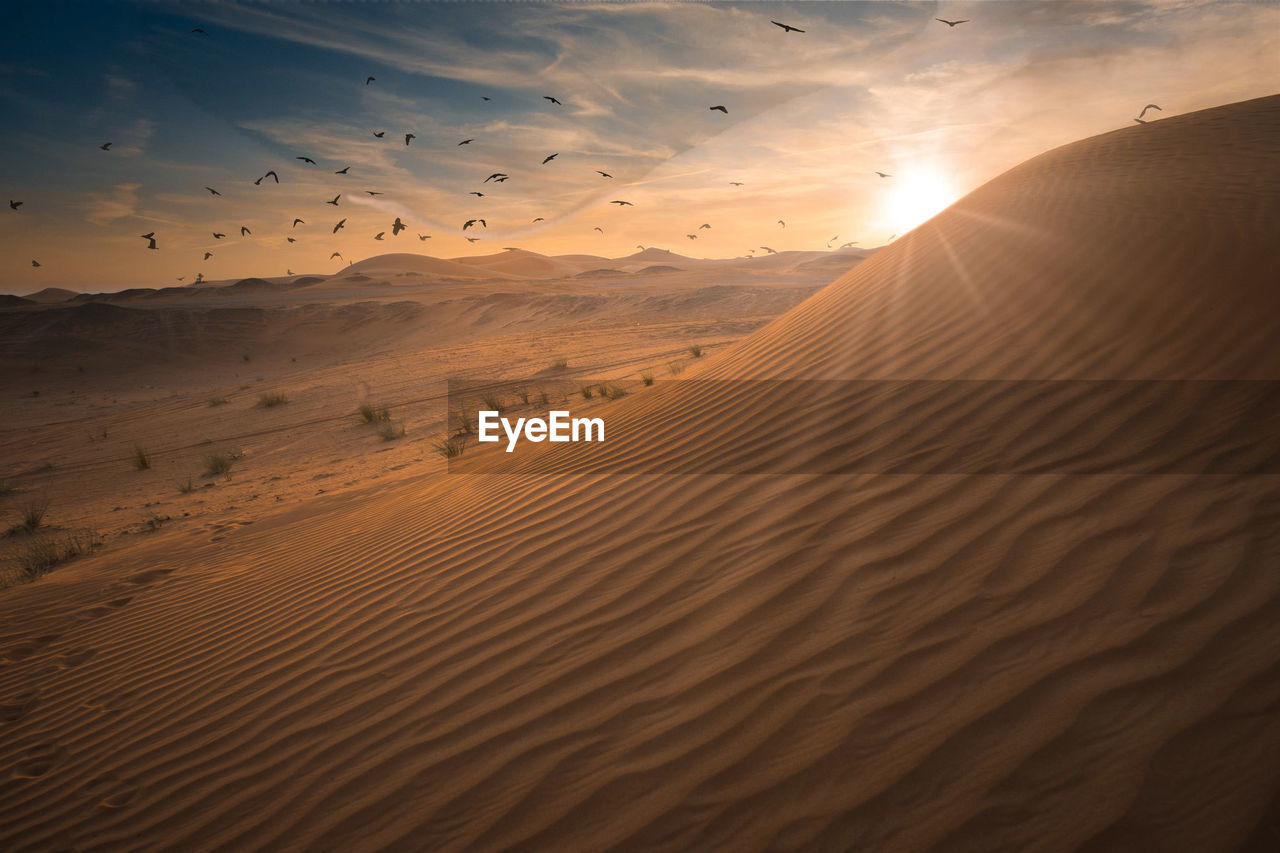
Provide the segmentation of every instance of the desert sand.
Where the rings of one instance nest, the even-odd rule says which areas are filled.
[[[700,380],[1278,380],[1280,95],[1156,121],[1066,145],[1017,166],[878,252],[709,262],[647,252],[623,259],[507,253],[457,260],[384,255],[312,281],[263,280],[8,307],[1,314],[7,419],[0,429],[6,509],[47,493],[51,529],[96,532],[104,546],[0,594],[0,845],[7,849],[415,849],[1266,850],[1280,843],[1280,487],[1272,458],[1235,473],[958,473],[943,457],[905,472],[761,475],[626,473],[629,448],[660,447],[714,469],[727,449],[705,425],[728,414],[773,430],[796,422],[742,382],[673,410],[669,364]],[[627,397],[593,404],[619,420],[618,472],[576,470],[574,453],[549,446],[538,474],[496,474],[501,451],[468,449],[464,474],[431,451],[447,423],[443,384],[453,375],[533,377],[560,373],[623,383]],[[836,463],[865,443],[900,437],[904,459],[946,442],[956,412],[926,399],[902,422],[869,405],[828,406],[809,450]],[[1059,421],[1032,400],[994,393],[962,417],[1036,446],[1070,441],[1100,424],[1095,446],[1126,435],[1115,393],[1078,400]],[[385,404],[405,434],[385,441],[355,413],[361,403]],[[239,451],[230,480],[201,476],[203,455]],[[132,470],[134,447],[149,449],[151,469]],[[1182,441],[1173,424],[1156,441]]]

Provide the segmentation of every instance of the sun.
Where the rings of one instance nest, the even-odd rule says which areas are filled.
[[[887,179],[895,182],[887,198],[887,218],[899,234],[910,230],[943,210],[956,200],[957,194],[950,182],[940,173],[929,171],[907,173]]]

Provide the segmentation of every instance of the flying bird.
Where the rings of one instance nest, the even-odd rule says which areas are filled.
[[[538,217],[534,219],[533,218],[532,223],[535,223],[540,221],[544,221],[544,217]]]
[[[545,158],[542,162],[544,165],[552,160],[558,156],[558,153],[553,153]]]
[[[697,235],[695,234],[686,234],[687,238],[691,240],[695,240],[698,239]]]
[[[305,221],[299,218],[294,218],[293,222],[291,227],[296,227],[297,224],[306,224]]]
[[[312,165],[316,165],[316,161],[308,157],[303,156],[299,156],[294,158],[296,159]]]
[[[215,189],[211,187],[206,186],[205,189],[215,196],[219,196],[222,194]]]
[[[287,242],[293,243],[296,242],[296,239],[292,237],[288,237],[286,238]]]
[[[368,76],[366,79],[365,84],[366,86],[370,84],[376,80],[376,78],[372,76]]]
[[[33,268],[37,268],[41,266],[41,264],[37,261],[32,259],[31,264]]]
[[[485,193],[474,191],[467,193],[474,195],[478,197],[483,197]]]
[[[221,239],[226,237],[225,233],[213,232],[213,237],[216,239]]]
[[[139,236],[143,239],[147,239],[149,240],[153,238],[155,232],[153,231]]]
[[[785,222],[782,220],[778,220],[778,224],[782,227],[785,228],[786,226]]]
[[[881,178],[889,178],[893,175],[878,171],[874,172]]]
[[[498,178],[502,178],[509,177],[504,173],[493,173],[485,179],[484,183]]]
[[[761,246],[760,248],[771,254],[777,254],[776,250],[766,246]]]
[[[632,202],[620,200],[614,200],[609,203],[615,204],[621,206],[634,206]]]
[[[384,231],[380,231],[382,232],[378,232],[373,239],[381,241],[382,240],[385,233]]]
[[[462,230],[466,230],[473,225],[478,222],[487,229],[487,222],[483,219],[472,219],[466,221],[463,226]]]
[[[251,235],[251,230],[242,225],[240,229],[242,236]]]
[[[340,170],[335,171],[334,174],[343,175],[348,174],[348,169],[349,171],[350,165]]]
[[[425,235],[419,234],[418,237],[420,241],[425,241],[425,240],[430,238],[431,235]]]
[[[562,105],[560,101],[553,97],[549,96],[543,96],[543,99],[547,100],[554,104],[558,105]]]
[[[9,205],[12,210],[17,210],[24,202],[21,201],[9,200]]]
[[[727,114],[728,112],[726,107],[722,105],[710,106],[709,110],[715,111],[717,110],[723,113]]]
[[[274,170],[270,170],[255,181],[255,185],[260,185],[265,178],[270,177],[278,184],[279,182],[279,178],[277,174]]]
[[[405,133],[405,145],[408,146],[412,140],[417,137],[412,133]]]
[[[859,241],[850,241],[837,247],[841,249],[846,248],[851,248]]]
[[[604,233],[603,229],[597,226],[592,229],[598,231],[602,234]]]
[[[605,178],[612,178],[613,176],[606,172],[600,170],[596,170],[598,174]]]
[[[344,227],[345,222],[347,221],[345,217],[333,227],[332,233],[336,234],[338,230]]]
[[[107,142],[100,146],[99,146],[101,150],[105,151],[109,151],[112,144],[112,142]]]
[[[340,258],[342,257],[340,253],[341,252],[335,252],[331,254],[330,259],[331,260],[335,258]]]
[[[827,248],[830,248],[832,243],[837,239],[838,239],[839,235],[837,235],[832,238],[829,239],[826,244]]]
[[[377,138],[383,138],[385,135],[385,131],[380,131],[382,132],[373,132],[373,135]]]
[[[286,274],[288,275],[292,275],[294,274],[291,269],[287,269]]]
[[[368,190],[364,191],[371,196],[375,196],[380,195],[386,193],[379,191],[366,191]]]
[[[495,183],[499,183],[507,181],[510,177],[504,174],[503,176],[495,179]]]
[[[338,206],[338,201],[342,195],[340,194],[336,196],[335,195],[334,199],[327,202],[326,203],[336,206]]]
[[[743,182],[730,182],[729,181],[730,185],[737,186],[744,186]]]
[[[772,24],[781,28],[786,32],[794,32],[803,33],[806,31],[783,23],[775,21],[771,21]]]
[[[207,260],[212,256],[211,252],[206,251],[204,254],[203,259]]]
[[[466,239],[469,243],[473,243],[478,241],[480,238],[467,237],[463,238]]]
[[[1138,119],[1142,119],[1143,116],[1145,116],[1146,112],[1151,109],[1155,109],[1158,111],[1162,111],[1162,108],[1155,104],[1147,104],[1139,114]]]
[[[394,221],[392,227],[393,237],[397,237],[401,230],[405,230],[407,226],[404,225],[398,216]]]
[[[206,31],[201,28],[195,28],[190,31],[193,34],[208,35]]]
[[[969,22],[969,19],[953,21],[951,21],[939,18],[935,18],[935,20],[946,24],[951,28],[963,23]]]
[[[492,99],[486,96],[481,96],[482,100],[485,101],[489,101]]]
[[[698,230],[707,229],[711,229],[711,225],[703,223],[705,224],[700,225]]]
[[[474,138],[468,138],[456,144],[460,146],[469,144],[474,141]]]

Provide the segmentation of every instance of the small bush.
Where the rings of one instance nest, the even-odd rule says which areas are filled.
[[[31,499],[17,508],[21,519],[19,527],[28,532],[32,532],[41,527],[45,515],[48,509],[48,499],[44,496]]]
[[[462,410],[454,413],[453,418],[454,426],[453,428],[456,435],[468,435],[473,434],[474,430],[470,420]]]
[[[591,385],[582,385],[580,388],[580,393],[584,399],[591,399],[594,395],[594,391]]]
[[[145,449],[140,446],[135,446],[133,457],[133,464],[136,470],[142,471],[151,469],[151,460],[149,455]]]
[[[445,439],[437,441],[433,443],[433,449],[436,453],[444,458],[449,459],[462,455],[465,447],[465,440],[461,441],[454,437],[449,437]]]
[[[376,406],[367,403],[360,406],[359,412],[365,423],[380,423],[390,421],[389,409],[384,406]]]
[[[567,369],[568,365],[567,359],[561,358],[554,361],[550,366],[550,370],[561,371]]]
[[[194,491],[195,487],[191,477],[189,476],[183,481],[179,481],[177,487],[179,492],[183,494],[188,494]]]
[[[673,376],[678,375],[684,371],[685,367],[684,362],[674,361],[667,364],[667,371]]]
[[[524,387],[522,386],[517,389],[517,394],[520,398],[523,404],[527,406],[529,404],[530,396],[529,391]]]
[[[641,374],[641,380],[644,386],[652,386],[654,382],[654,376],[651,372],[646,372]]]
[[[285,393],[277,391],[271,391],[269,392],[263,392],[259,397],[259,402],[262,407],[269,408],[284,404],[288,402],[288,398]]]
[[[209,398],[208,403],[209,407],[214,407],[228,404],[229,400],[226,396],[217,395]]]
[[[384,441],[390,441],[402,438],[405,434],[405,429],[403,424],[396,424],[389,421],[384,421],[379,429],[379,434]]]
[[[703,353],[703,348],[699,345],[693,345],[688,348],[688,351],[693,358],[697,358],[701,357]]]
[[[627,395],[627,390],[620,385],[610,384],[602,384],[600,387],[601,396],[611,400],[615,400]]]
[[[63,559],[60,550],[55,542],[47,538],[42,538],[30,541],[17,551],[15,559],[19,570],[26,579],[33,580],[45,575]]]
[[[545,391],[540,393],[539,397],[539,401],[540,405],[545,406],[550,405],[550,399],[548,394]]]
[[[224,475],[229,476],[234,460],[232,454],[220,453],[209,453],[204,458],[205,475],[210,477]]]
[[[489,410],[501,412],[503,409],[503,403],[500,397],[494,394],[487,394],[482,397],[482,401],[486,410]]]

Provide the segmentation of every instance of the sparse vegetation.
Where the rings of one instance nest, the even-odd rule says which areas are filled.
[[[530,396],[528,389],[522,386],[517,389],[517,395],[521,398],[522,404],[527,405],[529,404]]]
[[[602,383],[600,387],[601,396],[611,400],[615,400],[627,395],[627,390],[622,386],[610,383]]]
[[[568,362],[566,358],[561,358],[554,361],[550,366],[550,370],[561,371],[566,370],[568,366]]]
[[[703,348],[699,345],[693,345],[688,348],[688,351],[693,358],[697,358],[701,357],[703,353]]]
[[[486,410],[498,411],[499,412],[503,411],[503,404],[501,398],[494,394],[490,393],[483,396],[482,401]]]
[[[385,406],[375,406],[369,403],[360,405],[359,412],[364,422],[368,424],[388,422],[390,419],[389,409]]]
[[[387,420],[381,424],[378,433],[384,441],[390,441],[402,438],[405,434],[405,428],[403,424],[397,424]]]
[[[60,541],[50,536],[35,537],[22,545],[13,556],[21,581],[33,581],[47,574],[58,565],[68,560],[94,551],[101,547],[101,541],[94,532],[82,532],[68,535]]]
[[[195,487],[192,479],[189,474],[185,480],[186,481],[178,481],[178,491],[183,494],[188,494],[194,491]]]
[[[644,386],[652,386],[654,382],[654,375],[650,372],[646,372],[641,374],[641,380]]]
[[[674,361],[667,364],[667,371],[673,376],[677,376],[684,371],[685,367],[684,363],[679,361]]]
[[[540,393],[539,397],[539,401],[540,405],[545,406],[550,405],[550,399],[548,394],[545,391]]]
[[[449,459],[462,455],[465,447],[465,440],[460,440],[456,437],[449,437],[433,443],[433,449],[436,453],[444,458]]]
[[[41,527],[44,518],[47,512],[49,503],[47,497],[42,495],[28,500],[18,507],[20,518],[19,528],[29,533],[34,531]]]
[[[259,397],[259,404],[265,408],[269,408],[284,404],[288,402],[288,398],[285,393],[278,391],[263,392]]]
[[[228,404],[230,401],[226,396],[216,395],[209,398],[208,403],[209,407],[214,407]]]
[[[204,458],[204,464],[206,476],[220,476],[224,475],[229,477],[232,466],[234,462],[238,458],[238,454],[220,453],[209,453]]]
[[[136,470],[142,471],[151,469],[151,458],[145,449],[140,446],[135,446],[133,456],[133,464]]]
[[[584,399],[591,399],[594,395],[594,391],[591,385],[582,385],[580,388],[580,393]]]
[[[454,413],[453,419],[454,421],[454,432],[458,435],[468,435],[473,434],[474,430],[470,420],[462,410]]]

